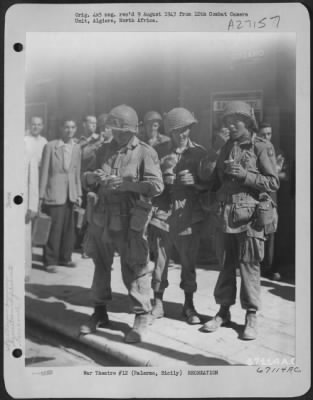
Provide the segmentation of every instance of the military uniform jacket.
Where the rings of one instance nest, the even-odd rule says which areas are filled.
[[[94,134],[87,138],[83,136],[84,137],[81,137],[78,144],[80,145],[81,149],[82,158],[81,163],[81,172],[83,173],[89,170],[91,165],[93,165],[95,157],[96,157],[96,151],[101,147],[103,143],[103,139],[101,138],[99,134]]]
[[[216,164],[212,179],[212,190],[216,191],[217,205],[217,213],[221,218],[222,228],[225,233],[236,233],[247,231],[248,235],[261,238],[264,238],[264,229],[260,230],[253,229],[253,216],[255,208],[259,201],[259,197],[260,193],[271,193],[277,191],[279,187],[279,181],[276,168],[276,164],[274,148],[270,142],[264,139],[256,137],[251,138],[238,141],[236,145],[234,141],[229,140],[222,149]],[[225,160],[235,159],[236,162],[241,164],[247,172],[245,179],[239,180],[225,173]],[[234,155],[234,148],[236,147],[236,155]]]
[[[197,184],[188,186],[177,183],[167,185],[163,193],[159,196],[153,199],[154,211],[151,224],[156,226],[166,231],[170,231],[174,234],[183,235],[187,235],[192,233],[192,227],[195,223],[200,222],[204,219],[205,215],[200,202],[199,193],[208,185],[200,179],[199,171],[200,160],[206,156],[206,150],[201,146],[189,140],[188,147],[181,153],[177,153],[173,146],[168,148],[168,155],[161,158],[161,167],[164,171],[164,165],[169,157],[173,159],[175,163],[173,167],[173,172],[176,176],[180,171],[189,170],[195,178]]]
[[[157,136],[155,141],[154,141],[145,140],[145,142],[155,149],[159,157],[159,159],[163,158],[164,156],[168,154],[171,147],[171,139],[167,136],[159,133]]]
[[[161,193],[164,187],[157,153],[149,146],[134,136],[125,147],[119,148],[117,142],[113,139],[110,143],[106,143],[97,151],[93,166],[90,170],[101,169],[108,175],[115,175],[123,177],[126,180],[137,183],[144,188],[145,198],[148,202],[150,197],[151,198]],[[112,220],[114,216],[128,218],[132,208],[136,202],[140,197],[140,188],[138,193],[130,192],[123,192],[116,190],[109,190],[104,186],[100,185],[92,188],[86,184],[86,172],[83,176],[83,186],[88,190],[92,189],[96,191],[98,195],[98,201],[95,210],[95,223],[104,224],[104,214],[108,214]]]

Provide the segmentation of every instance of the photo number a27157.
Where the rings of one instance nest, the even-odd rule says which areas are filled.
[[[231,19],[229,20],[227,30],[230,31],[236,31],[249,29],[254,30],[261,30],[267,28],[279,28],[280,21],[280,17],[281,16],[278,15],[271,17],[265,17],[259,20],[245,19],[246,20],[236,19],[237,20]]]

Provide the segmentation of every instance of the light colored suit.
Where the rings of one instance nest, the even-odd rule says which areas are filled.
[[[54,140],[47,143],[44,148],[41,165],[40,182],[39,197],[44,200],[44,203],[48,205],[60,205],[64,204],[68,201],[75,203],[82,194],[80,173],[81,165],[81,154],[80,145],[73,143],[71,158],[68,169],[65,167],[64,152],[64,144],[62,140]]]
[[[39,190],[39,180],[38,159],[35,154],[30,152],[26,148],[25,155],[25,178],[24,194],[25,214],[29,210],[34,212],[38,212]],[[32,226],[32,222],[30,219],[25,225],[25,277],[30,278],[32,263],[32,245],[31,240]]]

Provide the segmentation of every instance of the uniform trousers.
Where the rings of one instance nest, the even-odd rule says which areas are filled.
[[[273,265],[274,257],[275,237],[275,233],[271,233],[267,235],[267,237],[265,243],[264,258],[262,262],[262,268],[264,268],[264,272],[277,272],[277,268]]]
[[[236,286],[236,268],[240,268],[241,281],[240,296],[241,305],[243,309],[252,310],[258,310],[260,307],[260,263],[264,257],[264,240],[257,238],[248,236],[246,232],[232,234],[224,233],[224,238],[225,260],[223,268],[220,273],[215,288],[214,293],[215,299],[217,304],[228,306],[235,304],[237,287]]]
[[[197,290],[196,275],[196,263],[200,241],[200,224],[194,224],[192,227],[192,233],[188,235],[174,235],[163,230],[151,224],[149,232],[149,240],[151,243],[155,257],[155,265],[152,277],[152,288],[154,292],[163,293],[168,286],[168,265],[171,255],[171,250],[173,246],[179,255],[181,266],[181,277],[180,288],[184,290],[187,293],[193,293]]]
[[[130,263],[127,234],[125,238],[125,232],[110,232],[110,241],[104,238],[103,232],[104,228],[91,223],[88,225],[88,245],[86,249],[87,254],[92,258],[95,265],[95,269],[94,274],[91,291],[93,304],[96,306],[101,305],[105,305],[112,299],[111,278],[111,269],[115,250],[119,252],[120,257],[122,277],[124,283],[128,291],[131,302],[131,311],[137,314],[146,313],[152,310],[150,298],[151,292],[151,281],[152,267],[147,260],[145,263]]]
[[[71,261],[72,253],[74,249],[75,237],[75,229],[73,203],[68,201],[62,205],[45,205],[44,210],[51,218],[51,228],[48,241],[44,249],[44,260],[46,265],[56,265],[59,263],[66,263]]]

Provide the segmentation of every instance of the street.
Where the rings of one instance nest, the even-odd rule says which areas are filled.
[[[211,334],[201,333],[201,324],[196,326],[188,325],[182,317],[182,292],[180,288],[180,266],[176,264],[169,269],[169,279],[171,283],[165,294],[165,317],[155,321],[151,326],[143,343],[131,345],[124,342],[125,335],[133,324],[134,315],[129,313],[129,300],[126,288],[122,283],[119,257],[115,257],[112,272],[113,301],[109,305],[110,326],[100,329],[94,334],[78,337],[79,327],[92,313],[92,305],[90,291],[94,267],[91,259],[82,259],[80,254],[74,252],[73,259],[76,263],[76,268],[58,267],[56,273],[48,274],[42,266],[42,250],[36,247],[34,257],[31,280],[26,286],[26,318],[32,321],[32,326],[27,328],[26,363],[33,366],[45,362],[49,365],[116,365],[116,359],[120,360],[120,365],[198,365],[255,364],[257,358],[276,359],[291,359],[295,354],[295,285],[285,282],[275,282],[262,278],[262,309],[259,314],[259,334],[257,340],[249,342],[240,339],[244,322],[244,313],[240,306],[238,290],[238,300],[232,308],[232,323]],[[218,266],[199,265],[197,269],[198,289],[195,296],[196,307],[204,322],[212,318],[217,309],[213,295],[215,283],[219,274]],[[38,323],[47,330],[48,335],[42,333],[42,329],[35,328]],[[239,287],[241,278],[237,276],[237,286]]]
[[[25,342],[26,346],[26,358],[25,360],[26,366],[37,367],[75,366],[82,366],[86,365],[91,366],[120,366],[121,363],[100,352],[89,348],[78,342],[72,340],[54,332],[49,332],[49,330],[32,322],[26,321],[26,338]]]

